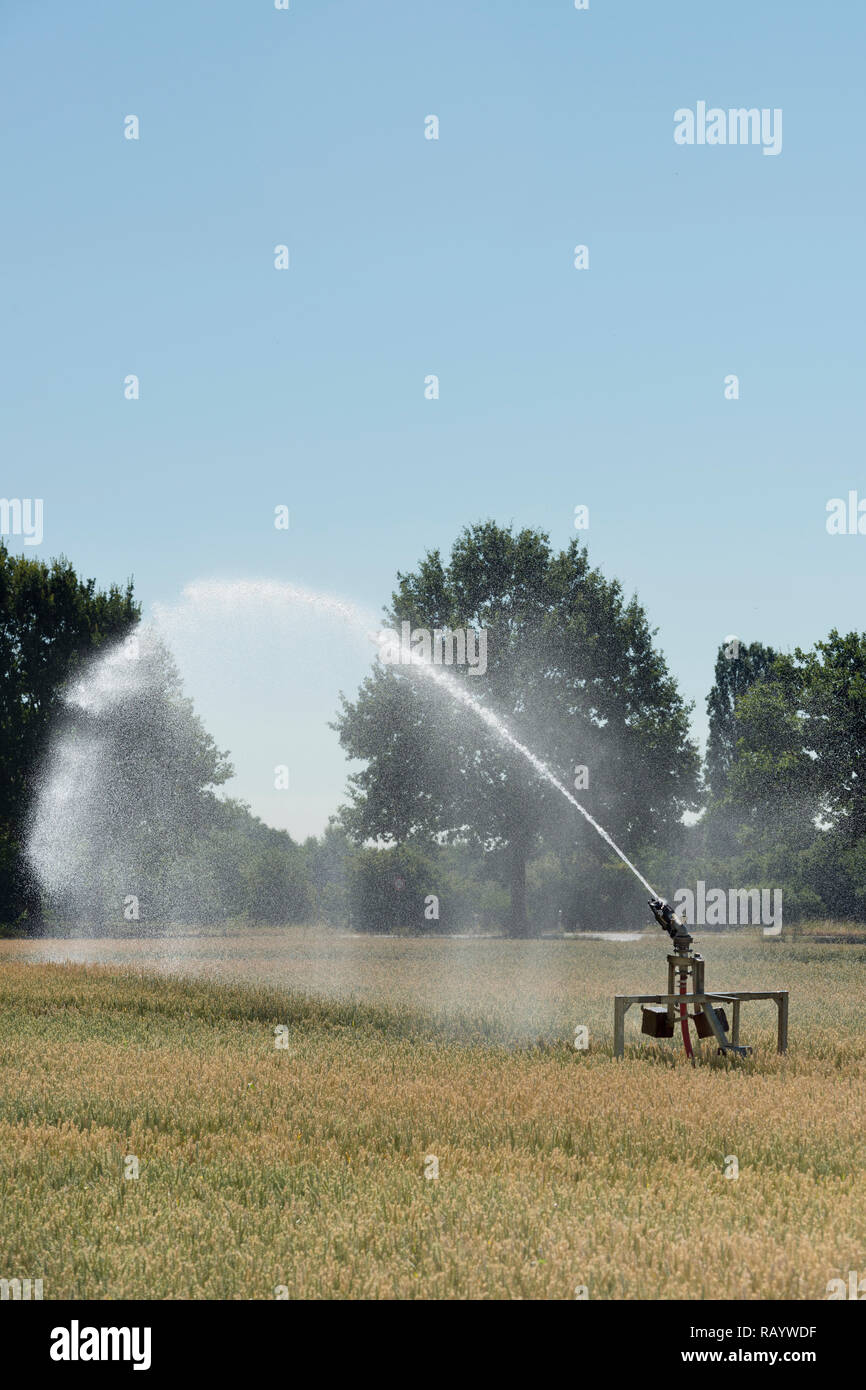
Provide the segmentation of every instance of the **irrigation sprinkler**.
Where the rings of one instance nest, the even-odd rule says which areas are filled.
[[[695,951],[686,924],[662,898],[601,824],[555,774],[549,765],[516,737],[497,714],[433,661],[426,660],[410,646],[408,669],[422,673],[449,698],[473,712],[503,744],[518,754],[530,770],[555,790],[584,818],[649,894],[653,915],[673,941],[673,951],[668,958],[668,986],[666,994],[615,996],[615,1056],[623,1057],[625,1013],[633,1003],[642,1006],[642,1032],[653,1037],[671,1038],[678,1018],[687,1055],[695,1063],[688,1022],[694,1021],[698,1038],[715,1038],[721,1053],[744,1057],[752,1052],[739,1041],[741,1002],[772,998],[778,1010],[778,1052],[787,1051],[788,991],[731,991],[714,993],[706,991],[703,958]],[[71,891],[84,880],[84,867],[96,874],[102,873],[102,782],[89,774],[94,758],[93,750],[68,736],[56,747],[46,776],[41,779],[26,851],[31,866],[44,892]],[[253,605],[253,612],[283,609],[287,603],[299,604],[317,613],[348,621],[382,653],[390,634],[374,630],[375,620],[348,602],[281,583],[236,581],[232,583],[210,582],[186,586],[183,597],[195,613],[236,612],[241,605]],[[148,690],[148,662],[129,663],[114,644],[91,664],[64,698],[69,706],[85,709],[93,719],[112,718],[131,685],[142,695]],[[69,772],[86,754],[89,776],[76,780],[88,792],[69,798]],[[96,724],[97,763],[103,746],[112,747],[113,725],[101,741]],[[731,1005],[731,1024],[723,1005]],[[83,825],[94,829],[82,836]]]
[[[648,904],[656,920],[673,940],[673,950],[667,957],[668,966],[667,993],[651,995],[616,995],[614,999],[614,1052],[617,1060],[624,1056],[625,1014],[632,1004],[640,1004],[642,1011],[642,1034],[658,1038],[673,1038],[676,1020],[680,1024],[686,1055],[696,1065],[689,1027],[690,1020],[694,1022],[698,1039],[715,1038],[720,1054],[748,1058],[753,1049],[740,1043],[740,1011],[742,1002],[773,999],[777,1009],[777,1051],[781,1054],[787,1051],[788,1015],[788,990],[707,992],[705,981],[705,961],[695,949],[684,918],[678,917],[671,906],[662,899],[654,896]],[[731,1006],[731,1018],[729,1022],[724,1005]],[[687,987],[691,978],[691,992]]]

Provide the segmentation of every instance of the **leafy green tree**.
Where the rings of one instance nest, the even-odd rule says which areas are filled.
[[[827,640],[816,644],[815,649],[777,658],[767,676],[741,697],[736,707],[737,751],[730,778],[739,803],[753,815],[821,825],[837,834],[840,844],[849,848],[866,835],[866,778],[862,775],[866,753],[866,634],[850,633],[844,637],[834,628]]]
[[[695,825],[681,827],[679,836],[649,860],[652,881],[669,881],[675,873],[681,885],[701,879],[714,886],[746,886],[782,889],[786,923],[809,917],[860,918],[866,917],[866,793],[859,775],[866,746],[866,635],[854,633],[842,636],[835,630],[811,651],[796,650],[793,655],[777,655],[761,644],[720,655],[710,705],[717,717],[712,792],[705,816]]]
[[[716,659],[713,686],[707,699],[709,730],[706,763],[707,782],[715,799],[721,799],[726,791],[729,772],[735,756],[737,736],[735,714],[737,700],[769,671],[776,659],[777,653],[770,647],[758,642],[744,644],[737,641],[721,645]]]
[[[349,912],[348,885],[348,865],[356,850],[339,818],[332,816],[321,837],[309,837],[303,844],[312,909],[318,919],[334,925],[346,925]]]
[[[148,925],[188,912],[191,901],[205,920],[213,913],[207,889],[196,873],[204,839],[219,822],[221,816],[212,790],[233,775],[227,755],[216,748],[184,693],[173,656],[154,632],[143,629],[128,642],[114,646],[72,683],[51,744],[52,764],[60,773],[60,786],[73,788],[72,801],[55,804],[56,785],[49,782],[40,792],[27,848],[44,884],[80,919],[103,913],[131,896],[137,899],[140,919]]]
[[[696,799],[698,754],[688,735],[688,714],[637,599],[624,600],[619,582],[605,580],[576,541],[555,554],[544,532],[506,529],[488,521],[463,530],[446,565],[437,550],[426,555],[415,573],[400,574],[386,619],[392,628],[407,620],[413,629],[484,629],[487,634],[487,672],[481,676],[455,664],[447,674],[456,685],[498,717],[571,788],[577,767],[588,767],[589,782],[576,795],[624,847],[649,842],[666,831]],[[345,825],[358,838],[400,842],[435,837],[508,849],[510,900],[510,934],[529,935],[526,905],[526,865],[543,832],[563,844],[579,840],[590,859],[605,858],[606,848],[573,808],[466,705],[452,699],[414,667],[377,664],[353,703],[344,698],[336,726],[346,752],[367,766],[351,778]]]
[[[735,860],[740,851],[743,831],[742,809],[733,803],[729,781],[736,754],[737,733],[736,716],[737,702],[758,682],[766,677],[776,658],[775,650],[759,642],[748,644],[733,639],[719,648],[715,665],[714,682],[707,699],[709,730],[705,768],[705,787],[710,796],[697,834],[692,840],[701,845],[703,858]]]
[[[349,867],[350,879],[349,886],[353,926],[362,931],[375,931],[421,933],[428,927],[436,931],[448,929],[447,919],[425,917],[427,896],[434,892],[435,875],[428,856],[415,846],[398,846],[388,849],[363,848],[355,854]]]
[[[258,843],[247,873],[245,900],[245,911],[251,920],[279,925],[307,920],[310,914],[311,896],[304,855],[286,832],[263,826],[261,832],[256,838]]]
[[[0,920],[13,921],[23,917],[26,929],[37,930],[41,917],[40,895],[23,857],[23,846],[34,787],[49,727],[59,708],[61,688],[83,658],[107,641],[125,634],[139,619],[139,607],[133,602],[132,585],[98,590],[94,579],[81,580],[64,558],[49,562],[11,553],[0,540]]]
[[[311,911],[310,891],[306,869],[306,853],[283,831],[271,828],[251,813],[248,806],[238,799],[217,797],[206,792],[200,824],[182,846],[175,845],[173,854],[162,870],[162,894],[166,913],[172,921],[196,924],[242,919],[279,925],[310,919]]]

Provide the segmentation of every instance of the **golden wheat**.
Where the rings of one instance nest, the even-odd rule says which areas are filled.
[[[45,1298],[331,1298],[571,1298],[584,1286],[592,1298],[823,1298],[829,1279],[866,1268],[866,1043],[862,949],[721,938],[703,942],[712,987],[791,989],[791,1046],[787,1058],[773,1052],[773,1005],[743,1006],[743,1035],[757,1050],[748,1064],[724,1063],[705,1045],[703,1065],[692,1070],[674,1044],[640,1046],[635,1019],[625,1062],[611,1059],[612,994],[663,988],[664,946],[654,935],[635,943],[359,939],[304,931],[188,939],[180,960],[177,943],[0,942],[0,1277],[43,1278]],[[45,964],[38,958],[99,952],[111,965]],[[579,1022],[590,1027],[590,1051],[576,1052],[570,1039]],[[725,1178],[736,1156],[740,1177]],[[139,1178],[123,1176],[137,1158]]]

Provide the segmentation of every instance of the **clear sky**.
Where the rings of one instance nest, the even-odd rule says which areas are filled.
[[[786,647],[815,642],[833,626],[862,629],[866,537],[827,534],[826,501],[866,487],[863,461],[865,5],[798,0],[591,0],[588,12],[565,0],[293,0],[287,12],[267,0],[91,0],[85,5],[2,0],[2,54],[2,496],[44,499],[44,540],[30,554],[62,554],[102,584],[132,575],[143,607],[175,604],[185,584],[204,578],[285,580],[340,594],[378,612],[402,571],[476,519],[544,528],[558,547],[571,539],[575,505],[588,504],[590,559],[642,598],[702,734],[716,648],[729,633]],[[239,770],[232,790],[295,835],[319,830],[340,799],[347,765],[327,725],[340,688],[354,690],[370,657],[357,643],[295,637],[224,615],[212,624],[188,624],[181,665],[198,709]],[[707,106],[782,109],[783,149],[675,144],[674,111]],[[272,790],[275,763],[289,764],[289,792]],[[289,532],[273,528],[277,504],[291,508]],[[140,377],[140,400],[123,398],[127,374]],[[589,246],[589,270],[573,268],[575,245]],[[274,269],[276,245],[289,246],[290,269]],[[439,375],[440,399],[424,399],[427,375]],[[739,376],[739,400],[724,399],[727,375]],[[439,140],[424,139],[426,116],[439,117]],[[126,116],[138,116],[140,139],[124,138]]]

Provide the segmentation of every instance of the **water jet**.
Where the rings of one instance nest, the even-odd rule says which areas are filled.
[[[100,738],[119,710],[141,711],[147,704],[149,665],[142,657],[142,644],[136,636],[102,654],[81,674],[67,693],[67,706],[89,715],[86,734],[57,740],[38,795],[28,846],[29,859],[46,893],[75,889],[86,898],[93,874],[94,846],[85,832],[91,818],[98,830],[103,813],[93,811],[100,801],[119,797],[116,789],[106,786],[101,769]],[[402,644],[400,665],[429,679],[451,699],[468,708],[587,821],[650,895],[649,905],[655,919],[672,940],[666,993],[616,996],[614,1014],[614,1056],[623,1057],[625,1013],[632,1004],[641,1005],[644,1034],[659,1038],[673,1037],[675,1020],[679,1019],[687,1055],[695,1062],[688,1022],[693,1020],[699,1037],[714,1038],[721,1053],[745,1058],[751,1052],[739,1041],[740,1003],[757,999],[774,999],[778,1012],[778,1051],[787,1049],[788,991],[706,991],[704,958],[695,951],[685,920],[657,892],[606,830],[559,779],[549,765],[513,734],[505,722],[434,660],[426,660],[416,645]],[[350,602],[293,585],[272,581],[204,581],[187,586],[182,599],[195,612],[239,612],[251,606],[277,614],[295,603],[322,617],[341,620],[372,642],[382,660],[388,661],[387,645],[395,634],[376,630],[376,620]],[[169,609],[156,609],[157,630],[171,615]],[[141,629],[144,655],[148,653],[147,629]],[[138,731],[127,721],[128,738],[135,740]],[[731,1006],[730,1026],[724,1007]],[[123,811],[110,805],[110,815]]]

